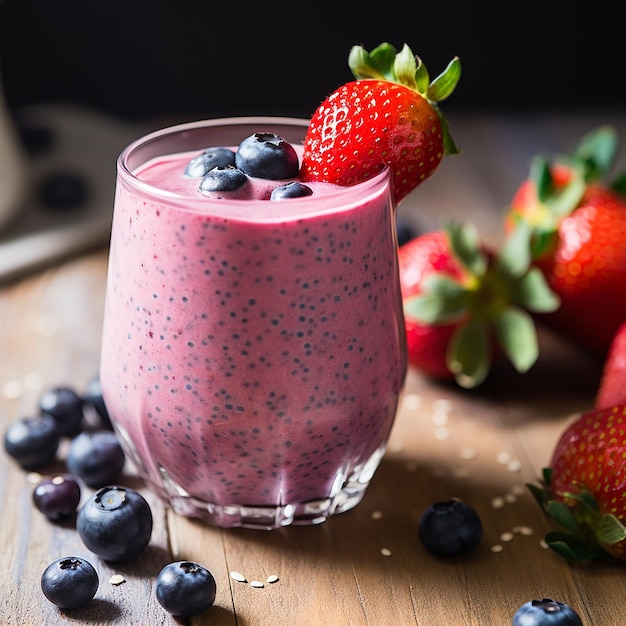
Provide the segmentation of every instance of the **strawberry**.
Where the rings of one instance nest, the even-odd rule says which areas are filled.
[[[605,354],[618,327],[626,317],[626,196],[621,193],[626,187],[626,176],[609,185],[604,180],[610,171],[616,152],[617,142],[614,129],[604,126],[585,136],[571,155],[555,158],[552,163],[543,157],[537,157],[532,162],[529,176],[517,190],[504,221],[507,233],[522,221],[533,227],[532,245],[534,261],[543,271],[551,288],[559,295],[562,303],[558,310],[543,317],[544,321],[598,354]]]
[[[342,185],[351,185],[372,177],[387,165],[392,169],[392,189],[397,203],[435,171],[445,155],[458,153],[438,104],[452,93],[460,79],[461,67],[459,58],[455,57],[443,72],[431,82],[427,69],[406,44],[398,54],[391,44],[383,43],[369,53],[359,46],[353,46],[349,56],[349,65],[356,80],[345,84],[329,95],[319,106],[312,116],[305,139],[301,170],[303,180],[331,182]]]
[[[589,411],[579,416],[562,434],[552,454],[549,467],[544,469],[540,487],[532,484],[527,485],[533,495],[546,514],[557,522],[565,530],[548,533],[545,538],[547,544],[558,553],[571,560],[584,560],[612,557],[621,561],[626,560],[626,459],[626,406],[621,405],[606,409]]]
[[[535,361],[539,353],[534,323],[528,311],[550,311],[558,307],[558,300],[547,287],[541,271],[530,265],[530,229],[521,227],[506,239],[499,255],[483,246],[473,224],[460,225],[450,222],[443,229],[418,236],[400,247],[398,251],[400,282],[404,308],[409,362],[425,373],[441,379],[455,379],[458,384],[468,388],[477,386],[487,377],[495,353],[504,353],[519,372],[526,371]]]
[[[595,409],[602,409],[623,404],[626,404],[626,320],[618,329],[613,339],[603,366],[600,382],[594,405]]]

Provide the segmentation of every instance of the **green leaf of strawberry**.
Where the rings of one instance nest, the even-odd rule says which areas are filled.
[[[531,246],[533,261],[543,272],[550,287],[561,298],[561,306],[541,320],[600,355],[605,354],[618,327],[626,318],[626,245],[626,194],[621,196],[617,189],[626,190],[626,175],[618,178],[612,185],[607,182],[616,155],[617,139],[615,128],[602,126],[583,137],[574,151],[568,155],[558,155],[550,159],[539,155],[532,160],[529,175],[518,188],[505,219],[505,231],[510,235],[513,230],[523,227],[532,229]]]
[[[303,180],[324,181],[342,185],[351,185],[372,177],[386,166],[390,168],[393,194],[397,203],[435,171],[445,154],[459,154],[438,103],[451,95],[460,79],[461,65],[458,57],[454,57],[443,72],[431,82],[427,68],[405,43],[400,52],[386,42],[369,52],[359,46],[354,46],[350,52],[348,62],[356,80],[339,87],[322,102],[312,116],[305,139],[301,170]]]
[[[533,496],[543,511],[564,530],[546,534],[546,542],[551,548],[568,559],[581,560],[612,557],[626,562],[626,406],[622,405],[607,409],[590,411],[581,415],[564,430],[553,452],[549,468],[545,469],[539,486],[531,484],[527,485]]]
[[[451,221],[446,224],[439,237],[431,233],[402,246],[399,255],[405,317],[410,361],[429,372],[442,372],[441,364],[434,366],[435,355],[444,345],[446,369],[462,387],[473,387],[483,382],[489,371],[494,352],[498,350],[508,358],[519,372],[527,371],[536,360],[539,352],[534,322],[529,312],[552,311],[559,305],[559,300],[548,287],[541,271],[530,265],[530,228],[520,227],[504,243],[500,254],[487,250],[482,246],[475,226],[471,223],[461,224]],[[441,244],[445,237],[445,249]]]

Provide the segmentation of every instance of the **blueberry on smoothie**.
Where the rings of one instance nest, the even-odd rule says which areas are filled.
[[[42,591],[47,599],[61,609],[78,609],[89,603],[94,597],[98,589],[99,583],[98,575],[94,567],[86,560],[79,557],[69,556],[58,559],[47,566],[42,574],[40,583]]]
[[[136,556],[147,546],[150,540],[153,526],[153,519],[151,509],[142,495],[132,489],[115,485],[102,488],[91,496],[79,510],[76,521],[76,527],[80,537],[86,547],[105,561],[117,562],[127,560]]]
[[[199,187],[200,192],[235,191],[243,186],[248,180],[247,176],[240,170],[232,166],[216,167],[211,170],[203,177]]]
[[[183,173],[190,178],[203,177],[212,169],[216,167],[220,167],[224,168],[228,166],[235,166],[235,153],[230,149],[223,147],[212,147],[207,149],[199,155],[193,158],[187,165]]]
[[[166,565],[160,572],[156,581],[155,588],[157,600],[165,610],[176,616],[183,617],[188,617],[199,614],[207,610],[213,605],[216,595],[216,582],[212,574],[205,568],[197,563],[186,561],[178,561]]]
[[[272,180],[287,179],[296,177],[299,171],[299,162],[297,154],[293,146],[275,133],[256,133],[241,141],[235,156],[235,160],[237,167],[249,176]]]
[[[23,470],[35,470],[42,467],[54,459],[60,443],[60,436],[56,420],[51,415],[41,414],[33,416],[24,417],[17,420],[9,426],[5,434],[5,449],[8,454],[17,461]]]
[[[273,189],[270,196],[270,200],[274,201],[278,201],[291,198],[304,197],[312,195],[313,191],[310,187],[297,181],[292,181],[290,182],[279,186]]]
[[[95,430],[91,431],[84,431],[71,440],[66,461],[68,470],[83,480],[88,487],[98,488],[114,482],[122,471],[125,463],[125,455],[116,435],[111,430]]]

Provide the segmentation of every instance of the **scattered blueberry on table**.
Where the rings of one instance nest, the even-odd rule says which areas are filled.
[[[85,430],[72,439],[67,454],[66,462],[69,472],[79,477],[88,486],[94,488],[103,487],[108,484],[114,483],[123,470],[125,463],[125,455],[117,437],[113,431],[97,429],[99,430]]]
[[[35,507],[51,521],[55,522],[69,519],[75,515],[81,498],[81,489],[79,484],[75,477],[70,474],[60,474],[42,479],[33,490],[32,496]]]
[[[216,582],[211,572],[204,567],[196,563],[187,561],[178,561],[166,565],[159,573],[156,582],[155,588],[157,600],[166,611],[178,617],[188,617],[197,615],[207,610],[213,605],[216,595]]]
[[[582,626],[582,621],[575,611],[569,605],[547,598],[539,600],[532,600],[522,605],[515,614],[513,620],[513,626]]]
[[[152,513],[148,503],[141,494],[134,490],[123,486],[115,485],[104,487],[93,494],[77,512],[76,527],[81,539],[87,548],[104,560],[114,562],[130,560],[144,550],[150,541],[153,525]]]
[[[56,420],[49,414],[38,414],[33,416],[22,417],[10,424],[5,433],[4,443],[6,452],[25,470],[29,471],[40,469],[55,458],[60,442],[60,438]]]
[[[63,436],[73,436],[79,433],[82,428],[82,423],[84,415],[83,410],[83,401],[79,394],[71,387],[62,385],[53,387],[47,390],[40,396],[39,403],[39,407],[42,412],[51,415],[56,421],[58,426],[59,434]]]
[[[99,583],[98,575],[92,564],[80,557],[68,556],[56,560],[47,566],[41,577],[41,589],[47,599],[61,609],[67,610],[81,608],[90,602],[94,597],[98,589]]]
[[[101,385],[99,376],[97,375],[90,379],[87,385],[86,392],[82,394],[83,406],[87,405],[92,407],[100,418],[102,426],[111,430],[112,426],[108,412],[103,398]]]
[[[464,554],[476,548],[481,541],[483,529],[481,519],[473,507],[466,503],[455,499],[451,499],[431,504],[423,513],[419,521],[419,537],[425,547],[434,553],[445,556],[456,556]]]

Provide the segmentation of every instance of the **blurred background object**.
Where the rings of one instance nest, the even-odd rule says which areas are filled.
[[[473,2],[422,3],[402,2],[367,9],[357,3],[335,3],[331,6],[304,5],[297,15],[293,2],[253,3],[245,8],[228,2],[141,0],[113,0],[96,4],[75,0],[0,0],[0,54],[7,99],[11,108],[34,103],[68,101],[131,119],[166,116],[189,118],[266,114],[310,116],[322,98],[351,77],[346,58],[352,44],[363,44],[368,50],[386,40],[400,48],[405,41],[422,57],[432,76],[439,74],[454,55],[461,56],[464,77],[445,107],[449,112],[457,109],[525,111],[550,107],[572,109],[623,104],[626,91],[622,26],[625,7],[602,0],[578,10],[570,3],[529,1],[500,4]]]
[[[21,145],[13,118],[6,105],[3,93],[0,90],[0,228],[14,217],[22,200],[25,186],[25,171],[26,164]]]
[[[510,2],[494,9],[492,3],[401,3],[367,10],[356,3],[335,3],[332,8],[307,5],[297,12],[293,3],[257,3],[247,6],[191,0],[174,3],[161,0],[110,0],[96,5],[79,0],[0,0],[0,101],[5,100],[0,137],[3,151],[17,156],[1,160],[3,200],[8,199],[10,185],[18,187],[19,206],[3,210],[15,217],[4,225],[0,206],[0,280],[47,264],[67,254],[107,243],[113,201],[116,156],[126,144],[146,131],[172,123],[212,117],[251,115],[281,115],[309,117],[324,97],[352,77],[346,60],[352,44],[362,44],[369,50],[385,40],[399,48],[406,42],[421,56],[433,79],[458,54],[464,73],[451,99],[442,104],[454,130],[454,117],[465,113],[528,115],[551,110],[563,115],[589,110],[622,111],[626,102],[625,55],[622,39],[623,8],[603,0],[579,12],[568,3]],[[11,120],[21,142],[12,140]],[[20,186],[19,169],[26,175]],[[26,155],[20,169],[19,153]]]

